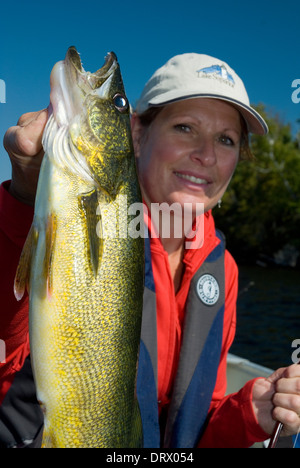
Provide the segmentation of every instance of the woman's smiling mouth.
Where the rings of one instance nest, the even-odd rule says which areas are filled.
[[[186,180],[193,183],[197,185],[207,185],[211,183],[209,180],[192,175],[175,171],[174,174],[178,177],[182,179]]]

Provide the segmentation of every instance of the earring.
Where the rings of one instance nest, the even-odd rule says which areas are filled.
[[[222,203],[222,199],[219,199],[218,202],[218,207],[220,210]]]

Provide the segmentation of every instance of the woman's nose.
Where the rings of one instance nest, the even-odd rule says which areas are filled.
[[[217,159],[216,154],[216,150],[215,146],[214,141],[208,140],[201,140],[195,145],[190,154],[191,159],[199,163],[204,166],[212,166],[216,163]]]

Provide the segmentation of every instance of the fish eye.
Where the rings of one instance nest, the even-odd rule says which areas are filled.
[[[119,93],[115,95],[113,99],[113,102],[115,106],[120,112],[124,112],[128,110],[129,104],[127,98],[121,94],[120,95]]]

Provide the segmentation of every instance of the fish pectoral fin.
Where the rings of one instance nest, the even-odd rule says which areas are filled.
[[[44,278],[46,279],[47,287],[47,296],[49,299],[52,295],[53,286],[52,273],[52,265],[54,248],[57,228],[57,220],[55,214],[50,214],[47,219],[46,234],[46,241],[44,261],[43,270]]]
[[[91,269],[95,277],[97,276],[101,261],[103,249],[102,226],[101,212],[98,200],[98,195],[96,189],[79,197],[80,208],[83,215],[83,222],[87,240],[87,253]]]
[[[28,293],[30,288],[30,283],[31,265],[33,256],[37,245],[38,239],[38,232],[34,226],[32,225],[23,248],[20,259],[15,278],[14,285],[14,293],[17,300],[20,301],[23,297],[27,288]]]

